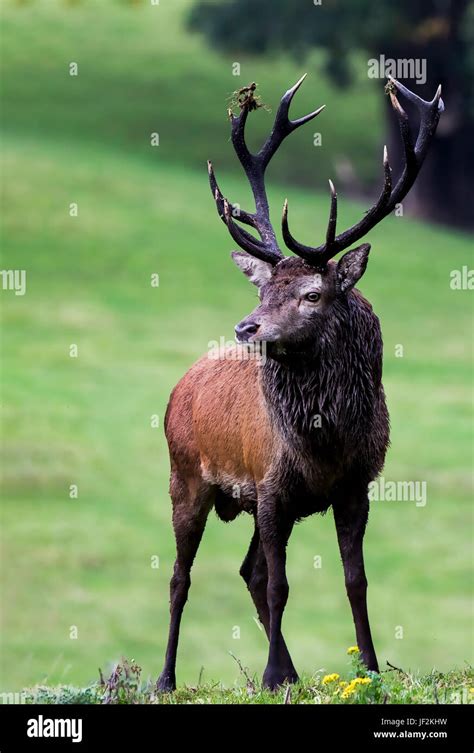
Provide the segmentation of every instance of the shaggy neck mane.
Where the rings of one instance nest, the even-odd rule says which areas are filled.
[[[268,358],[262,368],[262,387],[273,419],[286,440],[297,449],[341,450],[349,446],[356,447],[358,442],[370,429],[379,399],[382,367],[382,342],[379,323],[369,303],[357,292],[352,292],[347,299],[337,300],[331,316],[323,321],[321,332],[304,352],[285,355],[278,359]]]

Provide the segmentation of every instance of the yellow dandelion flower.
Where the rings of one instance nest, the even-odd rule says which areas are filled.
[[[360,685],[367,684],[371,683],[372,680],[369,678],[365,678],[357,677],[352,681],[355,686]]]
[[[340,688],[344,688],[349,684],[345,681],[341,681],[339,682],[339,686]]]
[[[469,692],[473,694],[474,694],[474,687],[472,688],[470,688]]]
[[[339,678],[339,674],[335,673],[333,673],[327,675],[323,677],[322,682],[323,686],[324,685],[337,681]]]
[[[358,646],[352,646],[347,649],[347,654],[350,655],[355,654],[360,652]]]
[[[356,677],[349,683],[341,687],[342,683],[338,683],[342,690],[341,697],[344,699],[349,697],[354,694],[357,690],[359,686],[363,685],[367,685],[372,682],[371,678],[366,678]]]
[[[345,699],[351,696],[355,691],[355,687],[350,684],[343,690],[341,697]]]
[[[343,697],[347,697],[353,693],[355,691],[357,684],[355,680],[352,680],[350,683],[346,684],[346,686],[343,691]]]

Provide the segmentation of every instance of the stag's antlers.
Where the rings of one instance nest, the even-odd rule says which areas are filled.
[[[444,109],[440,85],[431,103],[425,101],[391,77],[388,86],[392,105],[398,118],[404,147],[405,165],[401,175],[393,190],[391,172],[386,146],[383,155],[384,184],[378,200],[359,222],[336,237],[337,206],[337,194],[330,180],[331,203],[325,243],[317,247],[306,246],[295,239],[290,232],[288,225],[288,203],[283,204],[282,231],[285,243],[289,249],[313,265],[323,268],[332,257],[363,237],[390,212],[406,195],[412,186],[422,165],[437,127],[440,116]],[[271,133],[257,155],[250,153],[245,143],[244,132],[249,109],[244,105],[238,118],[229,111],[232,127],[232,143],[250,183],[255,201],[256,213],[248,213],[229,203],[220,191],[210,161],[208,165],[210,184],[219,214],[227,226],[231,235],[239,246],[254,256],[275,265],[284,257],[278,245],[275,233],[270,221],[264,178],[266,167],[285,137],[298,127],[314,118],[324,109],[324,105],[308,115],[293,121],[288,118],[289,106],[294,95],[305,79],[306,73],[282,98]],[[408,117],[397,99],[397,91],[405,96],[416,108],[420,115],[420,124],[416,141],[412,139]],[[256,229],[260,236],[259,240],[235,222],[234,218]]]

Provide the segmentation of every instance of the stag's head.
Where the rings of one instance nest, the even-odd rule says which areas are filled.
[[[244,134],[247,117],[252,108],[244,100],[238,117],[230,113],[233,146],[251,185],[256,208],[254,213],[245,212],[238,204],[230,204],[218,187],[211,163],[208,163],[210,184],[219,214],[233,238],[243,251],[234,251],[232,255],[237,265],[258,289],[260,302],[256,309],[234,328],[239,342],[265,341],[279,344],[286,350],[300,350],[321,333],[337,306],[343,304],[366,269],[370,245],[365,243],[347,252],[336,263],[333,258],[363,237],[401,202],[412,186],[423,163],[444,107],[439,87],[432,101],[427,102],[393,79],[387,88],[399,123],[404,150],[404,167],[394,186],[386,146],[383,154],[384,184],[378,200],[359,222],[344,232],[336,234],[337,196],[333,183],[329,181],[331,197],[328,225],[324,242],[316,248],[298,242],[290,232],[288,224],[288,204],[285,200],[282,218],[282,233],[285,244],[297,256],[285,257],[280,249],[270,219],[264,177],[269,162],[286,136],[300,126],[316,117],[324,107],[296,120],[291,120],[288,113],[292,98],[304,80],[305,75],[282,97],[270,135],[257,154],[248,151]],[[420,121],[416,140],[412,136],[408,118],[397,97],[399,92],[418,109]],[[237,221],[253,228],[259,237],[246,230]]]
[[[280,348],[269,348],[269,356],[281,351],[304,350],[307,343],[315,341],[323,332],[341,297],[346,296],[365,271],[370,245],[364,244],[343,256],[339,263],[329,261],[324,269],[319,270],[301,258],[287,257],[274,266],[255,258],[244,252],[233,252],[234,261],[258,288],[260,304],[234,328],[238,342],[262,341],[280,344]]]

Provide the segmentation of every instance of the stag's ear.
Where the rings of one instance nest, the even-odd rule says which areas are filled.
[[[365,243],[356,248],[349,251],[339,260],[337,267],[337,281],[339,290],[345,293],[351,290],[359,280],[365,272],[368,260],[368,256],[371,248],[370,244]]]
[[[236,264],[250,280],[254,284],[259,288],[270,279],[272,270],[272,265],[269,263],[256,258],[244,251],[234,251],[231,255]]]

